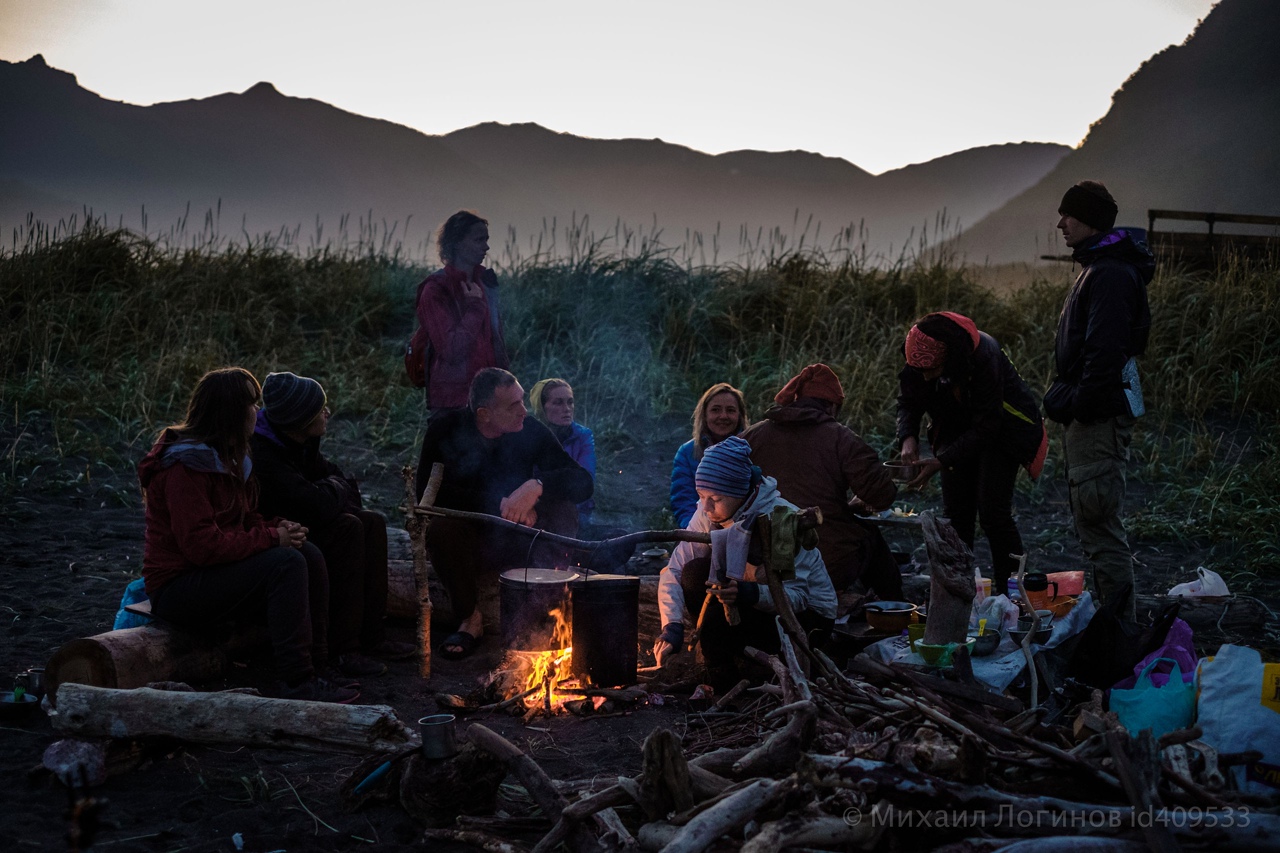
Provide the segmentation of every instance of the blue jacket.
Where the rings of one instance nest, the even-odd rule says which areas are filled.
[[[596,476],[596,459],[593,434],[591,430],[575,421],[570,426],[570,432],[567,438],[561,439],[561,444],[566,453],[590,474],[593,482]],[[578,504],[580,526],[589,522],[594,506],[594,497]],[[558,434],[556,428],[552,432]]]
[[[698,499],[695,483],[695,476],[698,463],[694,453],[694,441],[690,439],[679,447],[674,457],[671,476],[670,499],[670,507],[675,517],[676,525],[682,529],[686,527],[697,509]]]

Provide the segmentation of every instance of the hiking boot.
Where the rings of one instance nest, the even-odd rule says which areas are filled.
[[[342,675],[359,678],[379,676],[387,672],[386,664],[356,652],[350,652],[339,656],[333,663],[334,669]]]
[[[362,650],[365,655],[389,661],[407,660],[418,655],[418,646],[413,643],[385,640],[380,643]]]
[[[316,675],[333,685],[337,687],[354,689],[358,691],[361,685],[359,679],[346,676],[340,673],[331,666],[323,666],[316,669]]]
[[[338,686],[321,678],[313,677],[294,686],[282,684],[277,692],[277,698],[304,701],[327,702],[342,704],[349,704],[359,697],[359,692],[352,688]]]

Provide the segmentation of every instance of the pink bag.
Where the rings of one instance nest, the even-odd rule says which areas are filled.
[[[1164,659],[1176,662],[1184,683],[1194,681],[1197,663],[1197,658],[1194,652],[1193,631],[1187,622],[1175,618],[1162,645],[1142,659],[1134,668],[1133,674],[1114,685],[1113,689],[1133,689],[1144,669],[1158,659]],[[1149,676],[1151,683],[1156,687],[1162,687],[1169,681],[1171,666],[1162,662],[1153,668]]]

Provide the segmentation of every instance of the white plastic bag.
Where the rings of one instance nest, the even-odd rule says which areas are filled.
[[[1198,579],[1190,582],[1179,584],[1169,590],[1168,596],[1198,597],[1213,596],[1229,596],[1228,588],[1223,578],[1217,573],[1202,566],[1197,568]]]
[[[1197,725],[1202,729],[1204,741],[1220,753],[1254,750],[1263,753],[1260,761],[1231,768],[1242,791],[1272,796],[1280,792],[1280,663],[1264,664],[1259,652],[1249,647],[1223,644],[1213,657],[1201,661],[1198,670],[1200,692],[1197,703]]]
[[[986,619],[985,631],[998,631],[1001,627],[1008,628],[1016,627],[1019,614],[1018,607],[1004,594],[986,598],[975,610],[975,616],[979,619]]]

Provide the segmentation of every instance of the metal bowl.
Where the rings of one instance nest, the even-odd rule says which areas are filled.
[[[30,693],[25,693],[15,702],[13,690],[0,693],[0,717],[9,720],[23,720],[30,716],[31,712],[38,704],[38,699]]]
[[[899,633],[904,630],[914,621],[919,621],[919,610],[918,606],[909,602],[895,601],[879,601],[865,605],[865,619],[873,629],[885,633]]]
[[[920,467],[919,463],[907,463],[899,461],[887,461],[882,464],[889,472],[892,480],[896,482],[908,482],[914,479],[918,475]]]
[[[998,646],[1000,642],[1000,634],[998,630],[994,630],[969,638],[974,644],[971,650],[972,656],[981,657],[992,654]]]

